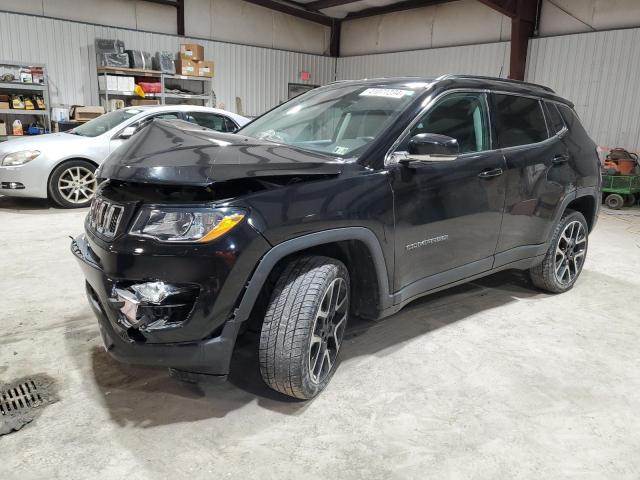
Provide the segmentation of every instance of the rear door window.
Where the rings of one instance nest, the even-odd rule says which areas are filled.
[[[515,95],[493,94],[493,117],[500,147],[504,148],[537,143],[548,139],[548,133],[540,100]]]
[[[186,120],[192,123],[220,132],[227,132],[235,130],[235,128],[231,126],[225,117],[221,115],[205,112],[187,112],[185,115]]]

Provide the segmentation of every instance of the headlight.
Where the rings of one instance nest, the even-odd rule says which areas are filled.
[[[2,166],[19,166],[25,164],[39,156],[41,152],[36,150],[28,150],[24,151],[20,151],[8,154],[2,160]]]
[[[233,228],[242,221],[245,215],[244,210],[233,208],[207,209],[170,208],[160,207],[144,207],[138,216],[131,230],[132,235],[150,237],[163,242],[196,242],[201,243],[211,241],[221,236]]]

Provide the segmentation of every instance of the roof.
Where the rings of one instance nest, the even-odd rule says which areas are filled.
[[[335,82],[330,85],[338,85],[346,82],[365,85],[385,86],[391,88],[398,88],[418,90],[424,90],[430,88],[436,84],[445,84],[449,86],[463,88],[477,88],[499,90],[503,92],[532,95],[572,105],[569,101],[557,95],[553,89],[543,85],[527,82],[496,77],[459,74],[447,74],[437,77],[391,77],[355,80],[347,80]]]

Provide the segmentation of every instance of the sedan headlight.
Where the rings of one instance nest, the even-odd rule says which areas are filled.
[[[148,237],[164,242],[196,242],[201,243],[208,242],[220,237],[241,222],[245,216],[245,211],[237,208],[201,209],[153,207],[144,207],[138,216],[131,230],[132,235]]]
[[[3,166],[18,166],[23,165],[29,162],[39,156],[41,152],[37,150],[25,150],[11,153],[3,157],[1,164]]]

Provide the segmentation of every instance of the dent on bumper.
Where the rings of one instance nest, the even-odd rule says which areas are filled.
[[[162,366],[189,372],[195,372],[203,374],[224,376],[228,375],[231,356],[241,323],[230,319],[225,323],[219,335],[211,338],[195,342],[165,343],[147,343],[133,339],[128,331],[118,321],[119,311],[110,301],[110,286],[112,282],[108,279],[91,253],[85,237],[81,235],[72,241],[71,250],[81,266],[86,279],[87,296],[91,307],[98,319],[101,333],[106,350],[116,359],[126,363],[155,366]]]

